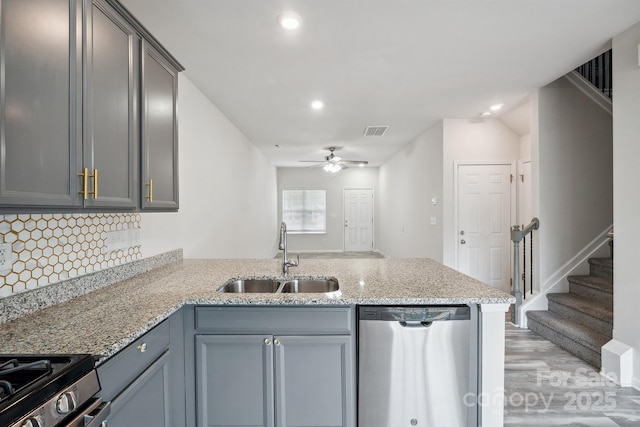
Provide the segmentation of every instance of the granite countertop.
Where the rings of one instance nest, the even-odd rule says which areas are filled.
[[[341,305],[364,304],[372,305],[427,304],[506,304],[515,302],[512,296],[428,259],[303,259],[299,267],[291,268],[289,276],[330,276],[338,279],[341,291],[338,295],[310,294],[229,294],[218,292],[218,288],[231,278],[246,277],[280,277],[280,259],[258,260],[180,260],[72,299],[4,323],[0,327],[0,353],[92,353],[100,363],[139,337],[183,306],[191,304],[214,305]]]

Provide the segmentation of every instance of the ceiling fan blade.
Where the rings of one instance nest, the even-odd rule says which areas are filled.
[[[299,162],[305,162],[310,163],[308,162],[315,163],[325,163],[321,160],[299,160]]]
[[[358,164],[368,164],[368,161],[358,160],[341,160],[341,163]]]

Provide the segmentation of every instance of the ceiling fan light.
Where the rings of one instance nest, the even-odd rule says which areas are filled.
[[[332,168],[332,164],[328,163],[323,166],[323,170],[326,172],[330,172]]]

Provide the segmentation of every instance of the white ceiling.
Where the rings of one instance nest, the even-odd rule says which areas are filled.
[[[299,166],[298,159],[320,159],[328,153],[321,148],[340,145],[342,158],[370,160],[370,165],[379,165],[442,118],[476,118],[493,103],[503,102],[506,111],[522,104],[532,89],[544,86],[608,48],[611,37],[640,21],[640,0],[247,0],[120,0],[186,68],[186,75],[276,166]],[[278,13],[291,9],[302,15],[303,26],[295,32],[287,32],[276,24]],[[390,125],[384,137],[362,137],[367,125]],[[308,106],[313,99],[322,99],[327,106],[319,113]]]

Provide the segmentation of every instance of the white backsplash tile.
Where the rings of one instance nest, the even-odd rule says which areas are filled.
[[[25,214],[0,216],[0,243],[10,243],[12,250],[12,268],[0,271],[0,298],[8,296],[24,291],[140,259],[142,255],[139,236],[141,218],[139,213],[72,213],[67,214]],[[117,237],[115,245],[113,235]]]

